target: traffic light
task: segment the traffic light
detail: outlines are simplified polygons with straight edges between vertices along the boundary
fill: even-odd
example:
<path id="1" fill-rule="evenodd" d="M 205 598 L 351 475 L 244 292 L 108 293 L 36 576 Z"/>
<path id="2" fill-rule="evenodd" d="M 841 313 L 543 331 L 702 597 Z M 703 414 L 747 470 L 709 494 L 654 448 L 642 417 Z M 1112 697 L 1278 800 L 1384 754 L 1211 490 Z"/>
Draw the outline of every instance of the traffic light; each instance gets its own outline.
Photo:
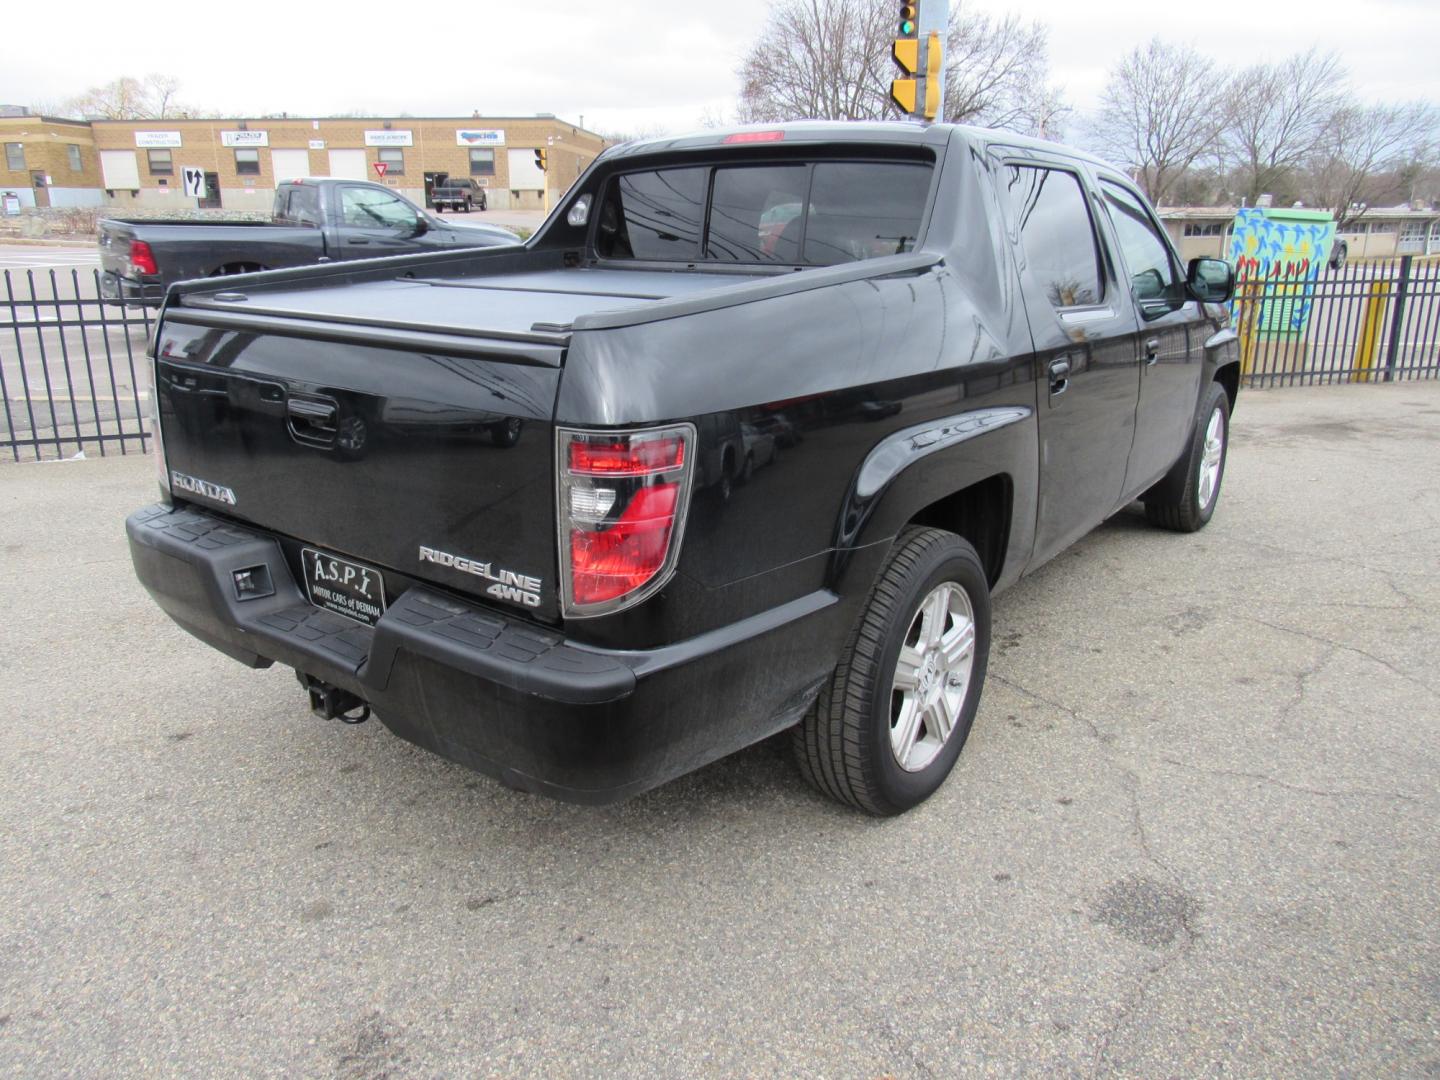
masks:
<path id="1" fill-rule="evenodd" d="M 943 52 L 939 33 L 931 30 L 926 39 L 925 93 L 924 116 L 927 120 L 935 120 L 940 111 L 943 68 Z"/>
<path id="2" fill-rule="evenodd" d="M 905 76 L 891 81 L 891 98 L 904 114 L 911 115 L 915 114 L 917 99 L 917 81 L 915 77 L 919 72 L 918 7 L 916 0 L 902 0 L 899 13 L 898 37 L 893 42 L 892 57 Z"/>
<path id="3" fill-rule="evenodd" d="M 534 162 L 536 167 L 542 172 L 547 170 L 548 162 L 548 151 L 544 148 L 536 148 L 534 151 Z"/>

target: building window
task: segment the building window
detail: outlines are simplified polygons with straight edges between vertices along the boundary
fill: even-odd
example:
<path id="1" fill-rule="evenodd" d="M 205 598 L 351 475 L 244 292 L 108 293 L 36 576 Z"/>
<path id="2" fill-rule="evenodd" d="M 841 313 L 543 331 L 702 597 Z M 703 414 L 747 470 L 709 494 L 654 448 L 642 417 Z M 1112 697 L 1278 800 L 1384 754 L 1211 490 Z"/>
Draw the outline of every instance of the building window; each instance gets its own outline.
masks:
<path id="1" fill-rule="evenodd" d="M 387 165 L 386 176 L 395 176 L 404 175 L 404 151 L 399 148 L 380 148 L 378 152 L 378 160 Z"/>
<path id="2" fill-rule="evenodd" d="M 70 171 L 77 172 L 83 171 L 83 166 L 80 147 L 76 144 L 67 144 L 67 152 Z"/>
<path id="3" fill-rule="evenodd" d="M 238 175 L 259 175 L 261 171 L 258 150 L 251 148 L 235 149 L 235 170 Z"/>
<path id="4" fill-rule="evenodd" d="M 149 171 L 151 175 L 173 175 L 174 170 L 171 149 L 149 149 L 147 153 Z"/>
<path id="5" fill-rule="evenodd" d="M 495 172 L 495 155 L 492 149 L 471 148 L 469 152 L 470 172 L 471 176 L 493 176 Z"/>
<path id="6" fill-rule="evenodd" d="M 1184 237 L 1216 237 L 1224 235 L 1224 224 L 1220 222 L 1207 222 L 1203 223 L 1185 223 L 1183 233 Z"/>
<path id="7" fill-rule="evenodd" d="M 23 144 L 19 143 L 4 143 L 7 169 L 14 171 L 25 171 L 25 162 Z"/>
<path id="8" fill-rule="evenodd" d="M 1385 221 L 1375 221 L 1370 223 L 1368 231 L 1372 234 L 1395 234 L 1398 230 L 1397 222 Z"/>

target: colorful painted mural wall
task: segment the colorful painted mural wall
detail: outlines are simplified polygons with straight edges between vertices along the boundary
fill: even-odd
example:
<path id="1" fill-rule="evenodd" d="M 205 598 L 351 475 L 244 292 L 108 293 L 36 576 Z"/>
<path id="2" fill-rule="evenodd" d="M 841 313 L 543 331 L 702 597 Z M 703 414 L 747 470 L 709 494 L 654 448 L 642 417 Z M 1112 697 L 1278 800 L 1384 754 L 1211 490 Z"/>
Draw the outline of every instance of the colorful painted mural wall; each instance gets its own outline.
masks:
<path id="1" fill-rule="evenodd" d="M 1303 336 L 1309 321 L 1315 282 L 1328 261 L 1335 237 L 1335 223 L 1327 211 L 1296 209 L 1246 208 L 1236 212 L 1228 257 L 1235 267 L 1237 286 L 1234 314 L 1236 321 L 1251 327 L 1260 336 Z M 1258 309 L 1242 313 L 1242 305 L 1258 305 Z"/>

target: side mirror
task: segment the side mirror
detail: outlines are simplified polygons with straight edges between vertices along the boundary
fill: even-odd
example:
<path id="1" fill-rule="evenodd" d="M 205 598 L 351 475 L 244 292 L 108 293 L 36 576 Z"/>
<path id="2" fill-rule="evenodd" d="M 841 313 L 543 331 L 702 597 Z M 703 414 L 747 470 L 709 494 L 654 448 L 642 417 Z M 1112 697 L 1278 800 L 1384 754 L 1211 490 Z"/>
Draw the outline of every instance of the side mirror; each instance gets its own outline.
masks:
<path id="1" fill-rule="evenodd" d="M 1235 287 L 1233 267 L 1222 259 L 1196 258 L 1189 261 L 1187 275 L 1187 287 L 1192 297 L 1202 302 L 1220 304 L 1227 303 L 1233 298 Z"/>
<path id="2" fill-rule="evenodd" d="M 417 213 L 416 218 L 416 222 L 413 235 L 418 237 L 428 232 L 430 228 L 430 224 L 428 218 L 422 213 Z"/>

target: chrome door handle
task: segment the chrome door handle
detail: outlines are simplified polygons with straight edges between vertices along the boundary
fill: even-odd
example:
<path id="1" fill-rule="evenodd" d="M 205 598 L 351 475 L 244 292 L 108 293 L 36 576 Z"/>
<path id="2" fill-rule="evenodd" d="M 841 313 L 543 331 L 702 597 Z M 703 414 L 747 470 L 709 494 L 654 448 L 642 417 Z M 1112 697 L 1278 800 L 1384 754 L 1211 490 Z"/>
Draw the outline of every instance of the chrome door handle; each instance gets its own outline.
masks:
<path id="1" fill-rule="evenodd" d="M 1053 361 L 1049 366 L 1049 391 L 1052 397 L 1062 394 L 1068 389 L 1068 382 L 1071 369 L 1071 365 L 1068 359 L 1063 358 Z"/>
<path id="2" fill-rule="evenodd" d="M 1152 366 L 1158 361 L 1158 353 L 1160 346 L 1160 340 L 1157 338 L 1150 338 L 1145 343 L 1145 360 L 1146 366 Z"/>

